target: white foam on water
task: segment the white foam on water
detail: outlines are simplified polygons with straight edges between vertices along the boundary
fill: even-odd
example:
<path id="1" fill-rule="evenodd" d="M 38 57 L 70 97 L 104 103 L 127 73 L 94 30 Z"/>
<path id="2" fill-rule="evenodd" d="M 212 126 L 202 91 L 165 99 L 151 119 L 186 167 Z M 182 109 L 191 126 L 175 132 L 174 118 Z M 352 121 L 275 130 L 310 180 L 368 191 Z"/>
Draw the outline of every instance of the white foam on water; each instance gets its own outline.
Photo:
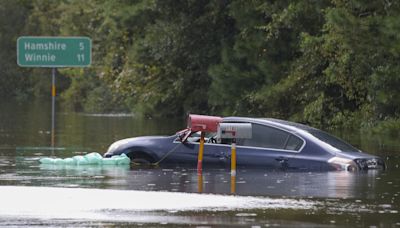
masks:
<path id="1" fill-rule="evenodd" d="M 274 199 L 263 197 L 256 197 L 234 196 L 188 193 L 166 192 L 155 192 L 128 190 L 115 190 L 68 188 L 39 187 L 0 186 L 0 216 L 5 217 L 26 217 L 46 219 L 56 218 L 73 219 L 95 219 L 118 220 L 125 220 L 134 213 L 127 216 L 122 216 L 131 212 L 158 212 L 163 211 L 167 212 L 176 211 L 221 211 L 247 209 L 311 209 L 315 207 L 315 202 L 305 200 L 285 199 Z M 113 212 L 124 212 L 119 214 Z"/>

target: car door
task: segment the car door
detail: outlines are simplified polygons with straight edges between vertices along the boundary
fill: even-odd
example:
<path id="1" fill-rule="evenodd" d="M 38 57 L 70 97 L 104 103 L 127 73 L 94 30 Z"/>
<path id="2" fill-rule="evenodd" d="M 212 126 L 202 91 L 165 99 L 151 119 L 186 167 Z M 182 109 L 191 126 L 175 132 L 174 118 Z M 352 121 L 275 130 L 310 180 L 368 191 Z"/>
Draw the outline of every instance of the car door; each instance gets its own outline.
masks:
<path id="1" fill-rule="evenodd" d="M 272 168 L 291 168 L 294 164 L 294 156 L 302 146 L 304 142 L 302 140 L 288 132 L 272 127 L 264 125 L 252 123 L 252 139 L 238 139 L 236 144 L 237 156 L 237 165 L 258 166 Z M 230 165 L 232 139 L 222 139 L 218 143 L 210 140 L 206 140 L 204 147 L 203 163 L 206 164 L 216 163 Z M 176 162 L 181 162 L 191 164 L 196 164 L 198 157 L 200 134 L 194 132 L 183 144 L 181 141 L 177 140 L 173 143 L 182 145 L 177 146 L 176 152 L 171 155 L 169 160 Z M 212 136 L 207 135 L 205 139 L 208 139 Z"/>
<path id="2" fill-rule="evenodd" d="M 174 143 L 178 145 L 175 152 L 170 156 L 170 161 L 192 164 L 192 163 L 197 164 L 199 150 L 200 140 L 200 133 L 195 133 L 188 137 L 183 143 L 179 140 L 175 140 Z M 203 163 L 207 164 L 211 164 L 224 162 L 229 157 L 230 149 L 230 145 L 225 145 L 217 144 L 214 140 L 210 140 L 213 135 L 206 135 L 206 138 L 204 146 L 203 157 Z"/>
<path id="3" fill-rule="evenodd" d="M 274 127 L 265 125 L 252 123 L 252 138 L 246 139 L 238 140 L 237 153 L 237 165 L 258 166 L 272 168 L 292 168 L 293 164 L 292 160 L 297 152 L 301 147 L 304 142 L 302 140 L 288 132 Z"/>

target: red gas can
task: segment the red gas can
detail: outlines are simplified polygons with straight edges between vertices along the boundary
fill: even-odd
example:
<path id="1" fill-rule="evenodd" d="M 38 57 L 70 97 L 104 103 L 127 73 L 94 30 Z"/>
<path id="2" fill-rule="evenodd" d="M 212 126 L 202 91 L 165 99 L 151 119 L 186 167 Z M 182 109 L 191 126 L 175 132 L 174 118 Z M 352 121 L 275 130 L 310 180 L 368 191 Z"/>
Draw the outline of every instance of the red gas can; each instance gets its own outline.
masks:
<path id="1" fill-rule="evenodd" d="M 210 116 L 202 115 L 190 114 L 188 118 L 188 128 L 190 128 L 192 132 L 200 131 L 207 132 L 217 132 L 219 123 L 222 121 L 222 118 L 217 116 Z"/>

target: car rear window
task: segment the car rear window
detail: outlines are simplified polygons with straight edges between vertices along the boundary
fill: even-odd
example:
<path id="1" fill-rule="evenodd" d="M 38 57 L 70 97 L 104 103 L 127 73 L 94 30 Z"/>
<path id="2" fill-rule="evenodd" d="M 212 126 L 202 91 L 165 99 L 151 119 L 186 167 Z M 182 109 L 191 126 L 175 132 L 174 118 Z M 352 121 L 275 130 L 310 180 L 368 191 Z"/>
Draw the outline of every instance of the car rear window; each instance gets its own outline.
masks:
<path id="1" fill-rule="evenodd" d="M 346 152 L 360 152 L 358 149 L 334 136 L 331 135 L 323 131 L 315 129 L 306 130 L 315 137 L 324 142 L 341 151 Z"/>

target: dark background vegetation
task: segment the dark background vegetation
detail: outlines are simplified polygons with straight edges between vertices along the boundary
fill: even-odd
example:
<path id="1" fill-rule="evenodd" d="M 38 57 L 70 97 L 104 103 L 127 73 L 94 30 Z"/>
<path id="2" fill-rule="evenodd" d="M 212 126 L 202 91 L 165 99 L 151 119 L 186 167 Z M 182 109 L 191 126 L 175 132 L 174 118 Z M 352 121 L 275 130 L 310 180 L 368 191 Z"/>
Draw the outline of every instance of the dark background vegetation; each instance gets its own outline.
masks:
<path id="1" fill-rule="evenodd" d="M 50 69 L 19 68 L 16 63 L 16 41 L 19 36 L 89 36 L 93 42 L 93 61 L 91 67 L 58 69 L 57 82 L 63 107 L 76 111 L 93 112 L 133 112 L 139 115 L 159 117 L 183 117 L 187 112 L 207 114 L 273 117 L 297 121 L 324 128 L 349 127 L 383 129 L 396 133 L 400 128 L 400 2 L 392 0 L 219 0 L 84 0 L 1 0 L 0 6 L 0 99 L 16 98 L 21 100 L 50 95 Z"/>

